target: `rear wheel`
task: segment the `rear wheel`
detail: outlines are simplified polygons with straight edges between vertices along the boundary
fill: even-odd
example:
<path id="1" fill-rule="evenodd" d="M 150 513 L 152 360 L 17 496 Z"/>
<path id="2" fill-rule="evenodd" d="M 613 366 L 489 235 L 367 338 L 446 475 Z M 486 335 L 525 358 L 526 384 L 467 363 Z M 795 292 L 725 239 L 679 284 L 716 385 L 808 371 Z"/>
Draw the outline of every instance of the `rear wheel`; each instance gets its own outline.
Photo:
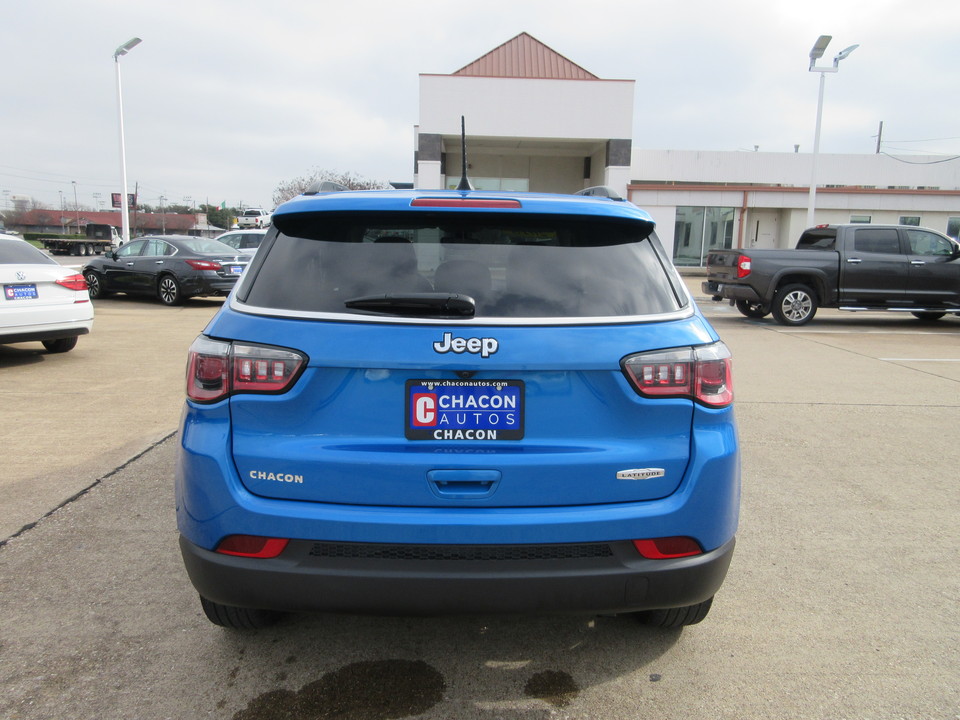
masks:
<path id="1" fill-rule="evenodd" d="M 771 309 L 774 317 L 781 325 L 798 326 L 803 325 L 813 319 L 818 307 L 815 294 L 809 287 L 803 284 L 790 284 L 782 287 L 777 292 Z"/>
<path id="2" fill-rule="evenodd" d="M 86 256 L 87 252 L 87 249 L 85 244 L 82 243 L 77 246 L 77 255 L 82 256 Z"/>
<path id="3" fill-rule="evenodd" d="M 274 624 L 282 617 L 283 613 L 267 610 L 244 608 L 220 604 L 200 596 L 201 605 L 206 616 L 210 622 L 219 626 L 239 630 L 252 630 L 267 627 Z"/>
<path id="4" fill-rule="evenodd" d="M 739 312 L 748 318 L 761 319 L 769 314 L 771 311 L 760 303 L 751 302 L 746 300 L 736 300 L 736 306 Z"/>
<path id="5" fill-rule="evenodd" d="M 947 313 L 941 312 L 912 312 L 911 314 L 918 319 L 924 321 L 934 321 L 938 320 L 943 317 Z"/>
<path id="6" fill-rule="evenodd" d="M 645 624 L 666 629 L 674 629 L 699 623 L 706 617 L 712 604 L 713 597 L 694 605 L 674 608 L 646 611 L 636 613 L 637 620 Z"/>
<path id="7" fill-rule="evenodd" d="M 171 275 L 165 275 L 160 278 L 158 285 L 158 297 L 164 304 L 172 306 L 181 304 L 184 300 L 180 286 L 176 278 Z"/>
<path id="8" fill-rule="evenodd" d="M 78 339 L 77 335 L 73 337 L 42 341 L 42 344 L 49 353 L 63 353 L 71 350 L 77 345 Z"/>

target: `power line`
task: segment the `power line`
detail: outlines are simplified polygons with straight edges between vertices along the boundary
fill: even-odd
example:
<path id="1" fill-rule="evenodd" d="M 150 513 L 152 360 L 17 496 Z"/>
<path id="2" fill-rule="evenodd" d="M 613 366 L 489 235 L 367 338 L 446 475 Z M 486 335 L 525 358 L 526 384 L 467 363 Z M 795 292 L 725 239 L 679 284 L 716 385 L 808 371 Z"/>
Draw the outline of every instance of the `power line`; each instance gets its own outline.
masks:
<path id="1" fill-rule="evenodd" d="M 960 139 L 960 137 L 949 137 L 945 138 L 934 138 L 918 140 L 889 140 L 884 142 L 899 143 L 904 143 L 927 142 L 934 142 L 956 140 Z"/>
<path id="2" fill-rule="evenodd" d="M 880 153 L 895 160 L 906 164 L 917 165 L 929 165 L 949 162 L 960 159 L 960 155 L 944 158 L 939 160 L 919 162 L 910 161 L 900 157 L 898 157 L 884 151 Z"/>

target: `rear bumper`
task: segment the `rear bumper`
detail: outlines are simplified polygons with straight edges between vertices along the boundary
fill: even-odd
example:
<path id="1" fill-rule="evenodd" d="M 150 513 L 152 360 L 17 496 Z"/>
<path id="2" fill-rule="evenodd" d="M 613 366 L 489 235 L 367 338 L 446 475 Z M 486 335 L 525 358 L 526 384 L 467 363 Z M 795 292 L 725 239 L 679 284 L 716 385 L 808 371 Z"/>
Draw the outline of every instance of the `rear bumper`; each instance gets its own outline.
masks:
<path id="1" fill-rule="evenodd" d="M 8 344 L 25 342 L 54 340 L 68 338 L 88 334 L 92 328 L 93 320 L 91 310 L 90 317 L 74 322 L 49 323 L 26 325 L 4 328 L 0 333 L 0 344 Z"/>
<path id="2" fill-rule="evenodd" d="M 715 550 L 696 557 L 663 560 L 643 559 L 628 541 L 571 545 L 453 546 L 397 545 L 292 541 L 277 559 L 254 559 L 222 555 L 200 548 L 181 536 L 180 547 L 190 580 L 201 596 L 225 605 L 285 611 L 428 614 L 559 612 L 616 613 L 692 605 L 712 597 L 722 584 L 734 550 L 734 539 Z"/>
<path id="3" fill-rule="evenodd" d="M 182 281 L 182 286 L 185 294 L 192 296 L 198 295 L 203 296 L 219 295 L 224 296 L 228 295 L 236 285 L 240 276 L 224 278 L 212 271 L 201 276 Z"/>
<path id="4" fill-rule="evenodd" d="M 747 285 L 743 285 L 723 283 L 708 280 L 703 282 L 701 286 L 703 293 L 716 300 L 722 299 L 737 300 L 743 300 L 757 303 L 761 302 L 761 298 L 753 288 Z"/>

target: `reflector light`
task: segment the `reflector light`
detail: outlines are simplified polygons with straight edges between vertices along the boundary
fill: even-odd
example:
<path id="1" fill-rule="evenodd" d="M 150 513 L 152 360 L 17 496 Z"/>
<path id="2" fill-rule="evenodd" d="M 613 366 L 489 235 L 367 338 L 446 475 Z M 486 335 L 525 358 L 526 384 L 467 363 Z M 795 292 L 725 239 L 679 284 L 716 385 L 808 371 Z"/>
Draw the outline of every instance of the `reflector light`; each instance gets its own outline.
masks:
<path id="1" fill-rule="evenodd" d="M 722 407 L 730 404 L 733 399 L 731 361 L 730 352 L 722 342 L 706 346 L 681 348 L 637 354 L 625 358 L 622 364 L 625 374 L 640 395 L 652 398 L 688 398 L 713 407 Z"/>
<path id="2" fill-rule="evenodd" d="M 522 207 L 520 202 L 514 199 L 470 198 L 461 198 L 416 198 L 411 203 L 411 207 L 443 207 L 466 208 L 496 208 L 501 209 L 518 208 Z"/>
<path id="3" fill-rule="evenodd" d="M 671 537 L 637 540 L 632 541 L 637 550 L 645 559 L 665 559 L 687 557 L 702 554 L 703 550 L 697 541 L 689 537 L 677 536 L 679 537 Z"/>
<path id="4" fill-rule="evenodd" d="M 289 543 L 289 539 L 283 538 L 271 538 L 248 535 L 232 535 L 223 539 L 216 549 L 216 553 L 237 556 L 255 558 L 273 558 L 279 556 Z"/>
<path id="5" fill-rule="evenodd" d="M 198 402 L 215 402 L 236 393 L 281 393 L 292 387 L 306 365 L 306 357 L 297 351 L 281 348 L 213 340 L 200 335 L 191 346 L 188 357 L 187 372 L 187 397 Z"/>

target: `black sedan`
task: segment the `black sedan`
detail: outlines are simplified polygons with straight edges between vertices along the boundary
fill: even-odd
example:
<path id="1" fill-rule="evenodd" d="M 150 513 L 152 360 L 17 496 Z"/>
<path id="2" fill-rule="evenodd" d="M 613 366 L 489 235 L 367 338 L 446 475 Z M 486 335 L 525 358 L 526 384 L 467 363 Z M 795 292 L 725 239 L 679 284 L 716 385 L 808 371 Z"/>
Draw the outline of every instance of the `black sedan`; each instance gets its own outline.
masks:
<path id="1" fill-rule="evenodd" d="M 149 236 L 133 240 L 116 250 L 90 260 L 82 270 L 88 284 L 90 297 L 96 299 L 115 292 L 155 295 L 166 305 L 176 305 L 193 296 L 227 295 L 232 289 L 249 262 L 251 257 L 239 254 L 237 250 L 215 240 L 197 237 L 172 235 L 168 236 Z"/>

